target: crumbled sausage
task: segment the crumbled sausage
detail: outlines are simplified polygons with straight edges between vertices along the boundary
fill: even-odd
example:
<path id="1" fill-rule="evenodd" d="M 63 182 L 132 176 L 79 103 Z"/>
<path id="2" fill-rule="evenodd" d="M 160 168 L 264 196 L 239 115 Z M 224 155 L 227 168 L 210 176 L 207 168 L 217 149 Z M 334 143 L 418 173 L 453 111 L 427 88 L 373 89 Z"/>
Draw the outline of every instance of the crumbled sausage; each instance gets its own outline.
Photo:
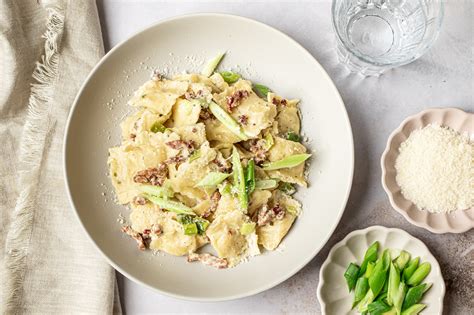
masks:
<path id="1" fill-rule="evenodd" d="M 122 226 L 122 231 L 131 237 L 136 240 L 138 247 L 140 250 L 144 250 L 146 249 L 146 245 L 143 238 L 142 234 L 135 231 L 129 226 Z"/>
<path id="2" fill-rule="evenodd" d="M 238 106 L 242 100 L 249 96 L 249 92 L 245 90 L 240 90 L 235 92 L 231 95 L 226 97 L 226 102 L 228 111 L 231 112 L 232 112 L 234 108 Z"/>
<path id="3" fill-rule="evenodd" d="M 134 182 L 144 184 L 148 184 L 161 186 L 164 182 L 166 179 L 168 175 L 168 169 L 166 164 L 165 163 L 161 163 L 157 168 L 150 168 L 137 172 L 133 178 Z"/>
<path id="4" fill-rule="evenodd" d="M 192 262 L 199 261 L 204 264 L 210 266 L 220 269 L 227 268 L 228 266 L 228 261 L 224 258 L 220 258 L 207 253 L 200 254 L 194 253 L 190 253 L 187 258 L 187 262 Z"/>
<path id="5" fill-rule="evenodd" d="M 274 97 L 272 100 L 272 102 L 273 104 L 279 106 L 277 105 L 286 106 L 287 104 L 287 100 L 285 99 L 278 100 L 278 99 Z"/>
<path id="6" fill-rule="evenodd" d="M 185 93 L 184 96 L 187 100 L 191 100 L 199 98 L 202 98 L 204 95 L 204 91 L 202 90 L 198 90 L 197 92 L 191 91 Z"/>
<path id="7" fill-rule="evenodd" d="M 130 140 L 134 141 L 136 137 L 136 134 L 132 133 L 129 135 L 130 139 Z"/>
<path id="8" fill-rule="evenodd" d="M 213 117 L 208 109 L 201 109 L 199 116 L 200 119 L 203 120 L 207 120 L 212 118 Z"/>
<path id="9" fill-rule="evenodd" d="M 257 165 L 261 165 L 266 159 L 266 154 L 267 150 L 263 147 L 262 143 L 256 139 L 252 139 L 250 143 L 250 145 L 249 149 L 254 155 L 254 159 Z"/>
<path id="10" fill-rule="evenodd" d="M 231 170 L 232 167 L 230 162 L 226 159 L 222 158 L 217 158 L 213 161 L 217 166 L 219 171 L 225 173 Z"/>
<path id="11" fill-rule="evenodd" d="M 181 155 L 176 155 L 176 156 L 169 158 L 165 161 L 165 163 L 172 164 L 179 164 L 185 161 L 186 159 L 187 158 Z"/>

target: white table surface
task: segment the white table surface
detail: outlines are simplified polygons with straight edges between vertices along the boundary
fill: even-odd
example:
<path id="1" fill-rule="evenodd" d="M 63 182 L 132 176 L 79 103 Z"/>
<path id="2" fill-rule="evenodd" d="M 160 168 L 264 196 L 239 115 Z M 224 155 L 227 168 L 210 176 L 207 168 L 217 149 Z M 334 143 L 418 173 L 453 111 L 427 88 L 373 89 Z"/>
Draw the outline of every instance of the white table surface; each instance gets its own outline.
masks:
<path id="1" fill-rule="evenodd" d="M 473 53 L 474 49 L 473 0 L 454 0 L 446 4 L 446 15 L 441 35 L 433 48 L 425 56 L 411 64 L 391 71 L 378 78 L 363 78 L 349 73 L 339 64 L 335 55 L 333 34 L 330 16 L 330 1 L 288 1 L 284 2 L 268 1 L 130 1 L 98 0 L 98 5 L 106 51 L 139 30 L 165 18 L 195 12 L 225 12 L 249 17 L 268 24 L 288 34 L 304 46 L 323 66 L 335 82 L 345 102 L 353 128 L 356 154 L 355 175 L 350 199 L 341 222 L 325 248 L 300 272 L 275 288 L 251 297 L 234 301 L 215 303 L 200 303 L 183 301 L 158 294 L 117 274 L 118 278 L 122 305 L 126 314 L 176 313 L 208 313 L 231 314 L 245 313 L 262 314 L 320 314 L 320 308 L 316 295 L 320 267 L 332 245 L 343 238 L 350 231 L 376 224 L 401 228 L 424 241 L 439 260 L 447 286 L 447 294 L 445 298 L 445 314 L 471 314 L 474 307 L 474 282 L 473 277 L 474 245 L 474 230 L 460 235 L 435 235 L 411 225 L 400 215 L 391 208 L 380 184 L 381 174 L 379 160 L 389 134 L 406 117 L 428 107 L 458 107 L 472 112 L 474 107 Z"/>

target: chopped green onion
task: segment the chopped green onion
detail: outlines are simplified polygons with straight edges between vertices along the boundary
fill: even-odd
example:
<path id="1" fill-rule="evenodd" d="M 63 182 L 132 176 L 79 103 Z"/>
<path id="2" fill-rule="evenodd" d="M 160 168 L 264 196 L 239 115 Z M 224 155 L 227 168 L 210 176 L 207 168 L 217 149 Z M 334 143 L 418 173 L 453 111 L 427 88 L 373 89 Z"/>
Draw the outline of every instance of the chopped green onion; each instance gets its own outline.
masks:
<path id="1" fill-rule="evenodd" d="M 210 223 L 206 220 L 201 218 L 196 218 L 195 222 L 198 230 L 198 234 L 202 235 L 203 234 L 204 234 L 208 227 Z"/>
<path id="2" fill-rule="evenodd" d="M 266 132 L 264 138 L 264 143 L 263 148 L 267 151 L 271 149 L 271 148 L 274 144 L 274 140 L 272 134 L 270 132 Z"/>
<path id="3" fill-rule="evenodd" d="M 399 255 L 394 261 L 395 266 L 397 267 L 399 271 L 403 271 L 403 270 L 410 260 L 410 254 L 406 251 L 402 250 Z"/>
<path id="4" fill-rule="evenodd" d="M 409 308 L 402 312 L 401 315 L 416 315 L 420 313 L 426 306 L 425 304 L 416 304 L 414 305 L 413 305 Z"/>
<path id="5" fill-rule="evenodd" d="M 195 185 L 198 187 L 209 187 L 216 186 L 226 179 L 226 178 L 230 176 L 231 174 L 222 173 L 218 172 L 210 172 L 198 183 Z"/>
<path id="6" fill-rule="evenodd" d="M 286 139 L 292 141 L 296 142 L 300 142 L 300 136 L 298 134 L 291 131 L 289 131 L 286 135 Z"/>
<path id="7" fill-rule="evenodd" d="M 367 310 L 368 311 L 370 315 L 381 315 L 391 309 L 391 307 L 382 301 L 376 301 L 369 304 Z"/>
<path id="8" fill-rule="evenodd" d="M 224 71 L 219 74 L 223 77 L 224 81 L 230 84 L 237 82 L 240 78 L 241 77 L 239 74 L 229 71 Z"/>
<path id="9" fill-rule="evenodd" d="M 240 160 L 240 156 L 236 147 L 234 145 L 232 155 L 232 161 L 234 176 L 234 185 L 238 192 L 238 196 L 240 203 L 241 208 L 246 211 L 248 207 L 248 196 L 246 190 L 245 177 L 243 168 Z"/>
<path id="10" fill-rule="evenodd" d="M 157 205 L 161 208 L 166 210 L 172 212 L 179 214 L 183 214 L 196 215 L 191 208 L 188 207 L 182 203 L 175 201 L 169 200 L 162 198 L 150 195 L 145 195 L 145 198 L 149 200 L 153 203 Z"/>
<path id="11" fill-rule="evenodd" d="M 366 312 L 368 308 L 368 306 L 375 298 L 374 293 L 369 289 L 364 297 L 359 303 L 357 307 L 357 310 L 361 313 Z"/>
<path id="12" fill-rule="evenodd" d="M 166 128 L 163 124 L 159 122 L 155 122 L 150 128 L 150 131 L 154 133 L 160 132 L 164 132 L 166 129 Z"/>
<path id="13" fill-rule="evenodd" d="M 257 225 L 253 222 L 244 223 L 243 224 L 240 229 L 240 233 L 243 235 L 248 235 L 254 232 L 255 230 L 255 225 Z"/>
<path id="14" fill-rule="evenodd" d="M 388 282 L 387 301 L 389 305 L 393 305 L 394 297 L 397 294 L 400 282 L 400 273 L 396 266 L 392 263 L 391 262 L 390 267 Z"/>
<path id="15" fill-rule="evenodd" d="M 212 59 L 208 61 L 208 62 L 205 67 L 202 71 L 201 73 L 202 75 L 207 77 L 211 76 L 221 61 L 225 54 L 226 53 L 220 53 Z"/>
<path id="16" fill-rule="evenodd" d="M 194 222 L 193 217 L 193 216 L 186 214 L 178 214 L 177 217 L 177 221 L 182 224 L 189 224 Z"/>
<path id="17" fill-rule="evenodd" d="M 403 302 L 402 310 L 405 310 L 416 304 L 421 301 L 423 295 L 431 286 L 431 284 L 424 283 L 413 287 L 409 288 Z"/>
<path id="18" fill-rule="evenodd" d="M 255 163 L 253 159 L 252 159 L 248 161 L 248 163 L 245 174 L 246 191 L 249 196 L 255 189 L 256 182 L 255 181 Z"/>
<path id="19" fill-rule="evenodd" d="M 354 299 L 352 307 L 353 308 L 363 299 L 369 289 L 368 279 L 364 277 L 360 277 L 357 281 L 355 287 L 355 292 Z"/>
<path id="20" fill-rule="evenodd" d="M 350 263 L 344 275 L 345 278 L 348 286 L 349 292 L 353 290 L 356 284 L 360 267 L 357 265 L 353 263 Z"/>
<path id="21" fill-rule="evenodd" d="M 403 301 L 406 294 L 407 288 L 406 284 L 404 282 L 400 282 L 399 285 L 398 290 L 394 296 L 392 297 L 393 301 L 393 305 L 395 308 L 397 312 L 397 314 L 400 314 L 402 309 Z"/>
<path id="22" fill-rule="evenodd" d="M 281 182 L 279 186 L 279 190 L 288 195 L 291 195 L 295 193 L 296 191 L 296 189 L 293 184 L 285 182 Z"/>
<path id="23" fill-rule="evenodd" d="M 299 214 L 299 209 L 297 207 L 293 206 L 287 206 L 286 209 L 287 212 L 295 216 L 298 216 Z"/>
<path id="24" fill-rule="evenodd" d="M 429 273 L 431 269 L 431 264 L 427 262 L 423 262 L 409 278 L 406 282 L 408 285 L 413 286 L 420 284 Z"/>
<path id="25" fill-rule="evenodd" d="M 376 241 L 368 248 L 364 256 L 363 263 L 362 261 L 361 268 L 359 274 L 359 276 L 361 276 L 365 273 L 367 266 L 369 262 L 375 262 L 377 259 L 379 243 Z"/>
<path id="26" fill-rule="evenodd" d="M 297 155 L 292 155 L 285 158 L 281 160 L 264 164 L 263 169 L 268 171 L 273 170 L 275 170 L 285 168 L 289 168 L 294 167 L 302 163 L 306 160 L 312 155 L 310 154 L 295 154 Z"/>
<path id="27" fill-rule="evenodd" d="M 255 189 L 265 190 L 268 189 L 273 189 L 277 187 L 278 185 L 278 181 L 274 179 L 265 179 L 263 180 L 257 180 L 255 184 Z"/>
<path id="28" fill-rule="evenodd" d="M 202 150 L 198 149 L 194 151 L 193 152 L 189 157 L 189 162 L 191 162 L 201 157 L 201 151 Z"/>
<path id="29" fill-rule="evenodd" d="M 418 266 L 420 259 L 421 258 L 417 257 L 411 260 L 403 271 L 403 278 L 405 282 L 410 278 L 418 267 Z"/>
<path id="30" fill-rule="evenodd" d="M 269 92 L 271 92 L 271 90 L 267 87 L 263 85 L 259 84 L 254 84 L 253 87 L 254 92 L 259 96 L 266 99 Z"/>
<path id="31" fill-rule="evenodd" d="M 170 198 L 173 197 L 173 192 L 171 188 L 167 186 L 163 186 L 145 185 L 141 185 L 137 187 L 141 192 L 154 196 L 163 198 L 168 197 Z"/>
<path id="32" fill-rule="evenodd" d="M 383 253 L 382 258 L 377 261 L 372 274 L 369 280 L 369 285 L 375 297 L 378 295 L 384 286 L 387 276 L 387 272 L 390 266 L 390 262 L 391 262 L 389 250 L 385 250 Z"/>
<path id="33" fill-rule="evenodd" d="M 184 224 L 183 226 L 184 230 L 184 234 L 187 235 L 194 235 L 198 233 L 198 229 L 196 223 L 192 222 L 194 223 Z"/>
<path id="34" fill-rule="evenodd" d="M 227 128 L 233 133 L 239 137 L 239 139 L 243 140 L 247 140 L 248 138 L 246 134 L 243 131 L 241 127 L 224 109 L 214 102 L 210 101 L 209 108 L 213 115 Z"/>

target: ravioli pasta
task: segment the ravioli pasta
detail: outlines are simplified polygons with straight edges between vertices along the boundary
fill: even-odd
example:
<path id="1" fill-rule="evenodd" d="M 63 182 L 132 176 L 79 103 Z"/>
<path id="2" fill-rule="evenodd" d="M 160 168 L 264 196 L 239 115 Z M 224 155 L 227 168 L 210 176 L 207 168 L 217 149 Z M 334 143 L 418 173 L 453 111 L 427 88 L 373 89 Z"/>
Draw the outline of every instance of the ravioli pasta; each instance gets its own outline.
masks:
<path id="1" fill-rule="evenodd" d="M 219 268 L 233 267 L 248 258 L 277 248 L 301 212 L 301 204 L 292 197 L 296 185 L 306 187 L 305 162 L 309 155 L 305 146 L 299 141 L 300 123 L 298 100 L 286 99 L 273 93 L 256 93 L 253 83 L 234 74 L 232 81 L 217 72 L 208 77 L 200 74 L 180 74 L 170 79 L 155 76 L 138 89 L 128 103 L 137 109 L 121 123 L 122 141 L 120 146 L 109 148 L 108 166 L 118 202 L 131 208 L 130 223 L 121 228 L 138 243 L 140 249 L 159 250 L 172 255 L 187 256 L 189 261 L 198 261 Z"/>

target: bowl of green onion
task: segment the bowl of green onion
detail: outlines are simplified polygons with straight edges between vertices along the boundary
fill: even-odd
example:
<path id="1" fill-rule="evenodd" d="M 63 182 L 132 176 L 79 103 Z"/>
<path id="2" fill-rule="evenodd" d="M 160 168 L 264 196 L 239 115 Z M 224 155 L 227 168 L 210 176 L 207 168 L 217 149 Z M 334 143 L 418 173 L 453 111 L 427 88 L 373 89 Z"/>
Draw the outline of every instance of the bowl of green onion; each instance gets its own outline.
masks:
<path id="1" fill-rule="evenodd" d="M 321 307 L 322 314 L 334 314 L 401 315 L 434 314 L 442 314 L 445 285 L 438 262 L 423 242 L 404 231 L 398 229 L 374 226 L 361 230 L 353 231 L 333 247 L 321 268 L 317 294 Z"/>

